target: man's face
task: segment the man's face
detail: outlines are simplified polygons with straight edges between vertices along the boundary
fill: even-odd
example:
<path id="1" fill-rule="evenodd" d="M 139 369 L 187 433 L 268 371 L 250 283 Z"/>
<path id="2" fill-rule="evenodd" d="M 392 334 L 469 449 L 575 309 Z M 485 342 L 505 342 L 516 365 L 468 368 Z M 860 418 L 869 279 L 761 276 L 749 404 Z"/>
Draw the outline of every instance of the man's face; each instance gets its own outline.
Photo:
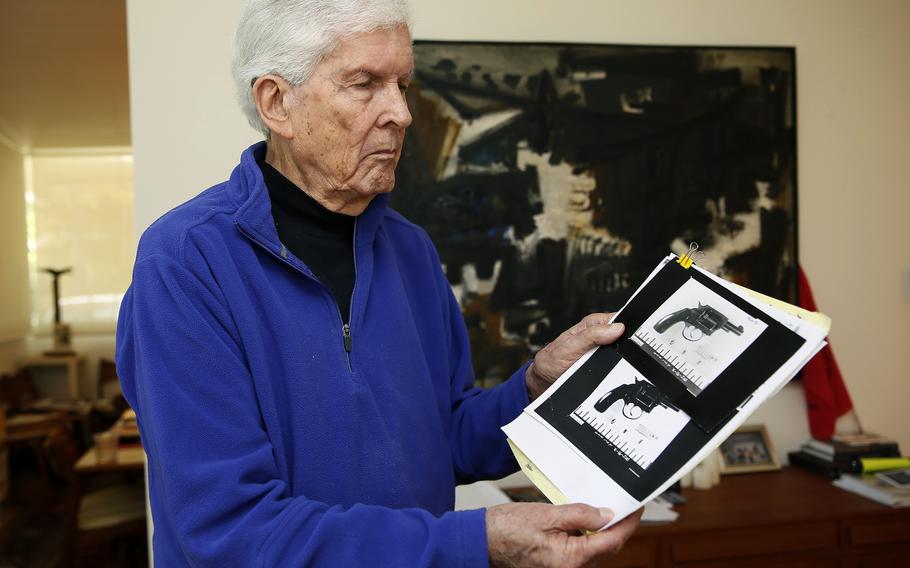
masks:
<path id="1" fill-rule="evenodd" d="M 395 181 L 394 171 L 400 157 L 406 127 L 412 122 L 404 94 L 413 74 L 413 61 L 410 36 L 406 27 L 401 27 L 362 34 L 343 39 L 335 50 L 316 67 L 310 79 L 294 89 L 290 117 L 295 129 L 291 147 L 292 158 L 307 180 L 308 189 L 323 195 L 334 204 L 340 204 L 334 209 L 351 214 L 359 214 L 375 195 L 392 191 Z"/>

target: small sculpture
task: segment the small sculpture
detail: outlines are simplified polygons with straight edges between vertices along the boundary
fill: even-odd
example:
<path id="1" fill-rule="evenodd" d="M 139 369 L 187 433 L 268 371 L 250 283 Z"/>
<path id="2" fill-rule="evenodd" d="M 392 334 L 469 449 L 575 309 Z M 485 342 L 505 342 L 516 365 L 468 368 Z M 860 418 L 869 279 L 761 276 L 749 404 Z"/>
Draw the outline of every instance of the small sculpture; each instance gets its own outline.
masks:
<path id="1" fill-rule="evenodd" d="M 41 269 L 42 272 L 49 273 L 53 279 L 54 315 L 53 348 L 45 352 L 46 355 L 51 355 L 64 356 L 74 354 L 71 344 L 71 334 L 70 325 L 61 322 L 61 313 L 59 287 L 59 280 L 61 276 L 72 271 L 72 267 L 68 267 L 60 269 L 48 268 Z"/>

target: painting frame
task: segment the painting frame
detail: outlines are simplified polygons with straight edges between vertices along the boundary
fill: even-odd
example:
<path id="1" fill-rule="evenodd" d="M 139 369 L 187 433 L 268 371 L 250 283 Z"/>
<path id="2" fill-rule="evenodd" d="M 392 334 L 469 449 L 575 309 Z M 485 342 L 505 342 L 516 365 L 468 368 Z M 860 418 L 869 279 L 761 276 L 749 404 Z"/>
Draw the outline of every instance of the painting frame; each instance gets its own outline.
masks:
<path id="1" fill-rule="evenodd" d="M 488 387 L 509 376 L 515 367 L 588 313 L 619 309 L 656 259 L 670 251 L 684 253 L 690 242 L 698 241 L 710 256 L 696 259 L 702 267 L 732 281 L 792 303 L 798 303 L 798 192 L 796 48 L 779 46 L 656 45 L 561 42 L 522 42 L 415 40 L 415 80 L 407 93 L 414 121 L 406 138 L 391 206 L 425 229 L 433 240 L 468 326 L 477 380 Z M 599 78 L 591 57 L 599 51 L 619 59 L 619 68 L 610 67 L 603 76 L 644 75 L 653 79 L 662 70 L 683 75 L 682 84 L 692 80 L 672 62 L 723 59 L 722 53 L 735 54 L 713 71 L 708 83 L 728 81 L 735 61 L 751 61 L 749 69 L 740 73 L 755 79 L 766 57 L 785 65 L 787 94 L 777 98 L 777 111 L 760 110 L 780 122 L 775 140 L 783 145 L 780 174 L 785 181 L 783 195 L 775 189 L 779 207 L 771 213 L 786 212 L 786 231 L 780 231 L 779 259 L 769 266 L 765 238 L 776 231 L 761 230 L 761 252 L 728 251 L 724 242 L 714 248 L 719 255 L 737 256 L 723 272 L 712 269 L 712 234 L 706 237 L 701 198 L 653 193 L 664 197 L 636 200 L 627 211 L 659 227 L 669 214 L 692 215 L 692 225 L 675 233 L 654 228 L 632 230 L 632 236 L 613 225 L 620 202 L 610 201 L 637 182 L 622 182 L 617 189 L 602 189 L 601 181 L 615 175 L 636 177 L 645 164 L 685 164 L 702 141 L 722 147 L 712 126 L 697 126 L 687 142 L 656 137 L 655 149 L 629 161 L 611 156 L 605 165 L 571 163 L 573 174 L 597 178 L 596 191 L 589 190 L 592 231 L 570 227 L 568 237 L 535 233 L 529 242 L 541 205 L 546 218 L 549 203 L 543 180 L 576 138 L 589 144 L 577 154 L 591 157 L 590 137 L 599 143 L 603 125 L 536 139 L 537 128 L 548 128 L 579 109 L 570 102 L 551 114 L 543 108 L 565 93 L 565 81 L 597 86 Z M 672 120 L 676 76 L 665 85 L 657 84 L 652 91 L 623 93 L 621 106 L 614 88 L 610 105 L 623 107 L 623 112 L 598 104 L 587 117 L 613 112 L 623 136 L 633 136 L 635 121 L 657 107 L 658 122 Z M 504 73 L 517 58 L 509 56 L 527 50 L 534 53 L 572 52 L 567 79 L 556 71 L 538 76 Z M 732 184 L 736 167 L 711 168 L 712 160 L 697 156 L 673 175 L 687 177 L 685 192 L 704 182 Z M 714 214 L 713 228 L 736 222 L 733 212 L 746 197 L 727 196 Z M 482 135 L 476 125 L 512 106 L 535 118 L 523 121 L 505 116 Z M 501 190 L 505 186 L 530 186 L 541 185 L 536 206 Z M 487 158 L 523 136 L 530 136 L 519 156 Z M 502 235 L 511 235 L 513 245 L 524 239 L 520 260 L 512 257 Z M 526 96 L 532 82 L 551 85 L 547 96 Z M 490 163 L 506 167 L 495 180 L 481 179 Z M 455 62 L 432 59 L 436 53 L 469 53 Z M 778 289 L 771 289 L 752 279 L 776 274 Z M 459 124 L 447 131 L 440 119 L 445 114 Z M 585 202 L 584 190 L 573 191 L 572 201 Z M 483 57 L 471 59 L 479 53 L 491 53 L 489 69 Z M 611 138 L 610 153 L 624 144 Z M 648 210 L 656 203 L 665 203 L 664 211 Z M 704 176 L 691 170 L 703 167 L 709 170 Z M 537 162 L 527 162 L 528 146 Z M 752 159 L 750 167 L 768 168 Z M 617 239 L 601 240 L 603 231 Z M 689 93 L 688 102 L 700 98 Z"/>

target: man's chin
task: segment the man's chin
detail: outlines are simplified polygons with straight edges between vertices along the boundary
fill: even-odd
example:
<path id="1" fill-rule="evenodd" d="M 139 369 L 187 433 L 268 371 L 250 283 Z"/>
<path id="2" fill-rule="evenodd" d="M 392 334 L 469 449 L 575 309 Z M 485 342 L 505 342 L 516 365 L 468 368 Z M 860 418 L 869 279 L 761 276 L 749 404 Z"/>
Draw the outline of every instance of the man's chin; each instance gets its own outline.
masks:
<path id="1" fill-rule="evenodd" d="M 389 184 L 372 186 L 366 191 L 358 191 L 356 197 L 349 200 L 346 204 L 339 212 L 350 215 L 356 216 L 360 215 L 377 196 L 389 193 L 394 189 L 394 182 Z"/>
<path id="2" fill-rule="evenodd" d="M 392 192 L 395 186 L 395 182 L 394 177 L 391 182 L 383 185 L 377 188 L 375 192 L 375 195 L 387 194 Z"/>
<path id="3" fill-rule="evenodd" d="M 361 192 L 364 195 L 374 196 L 389 193 L 394 189 L 396 178 L 395 180 L 394 169 L 391 173 L 382 172 L 372 178 L 370 182 L 364 185 L 365 191 Z"/>

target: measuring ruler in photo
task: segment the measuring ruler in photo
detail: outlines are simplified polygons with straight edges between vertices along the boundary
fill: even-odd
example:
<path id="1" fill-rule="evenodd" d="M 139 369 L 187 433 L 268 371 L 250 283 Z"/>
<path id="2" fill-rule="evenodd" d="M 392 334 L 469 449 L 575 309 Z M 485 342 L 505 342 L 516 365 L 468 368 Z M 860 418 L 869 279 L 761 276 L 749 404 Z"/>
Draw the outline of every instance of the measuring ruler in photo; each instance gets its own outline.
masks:
<path id="1" fill-rule="evenodd" d="M 636 449 L 647 442 L 654 436 L 642 424 L 632 424 L 614 415 L 606 415 L 579 407 L 570 415 L 573 420 L 592 429 L 604 440 L 609 443 L 612 449 L 626 460 L 631 461 L 644 470 L 649 466 L 650 462 L 644 454 Z M 630 468 L 635 474 L 639 475 L 635 468 Z"/>
<path id="2" fill-rule="evenodd" d="M 694 396 L 701 393 L 705 384 L 705 377 L 681 357 L 690 347 L 686 347 L 681 353 L 675 346 L 666 345 L 660 336 L 640 329 L 632 338 L 633 342 L 640 346 L 646 353 L 673 374 Z"/>

